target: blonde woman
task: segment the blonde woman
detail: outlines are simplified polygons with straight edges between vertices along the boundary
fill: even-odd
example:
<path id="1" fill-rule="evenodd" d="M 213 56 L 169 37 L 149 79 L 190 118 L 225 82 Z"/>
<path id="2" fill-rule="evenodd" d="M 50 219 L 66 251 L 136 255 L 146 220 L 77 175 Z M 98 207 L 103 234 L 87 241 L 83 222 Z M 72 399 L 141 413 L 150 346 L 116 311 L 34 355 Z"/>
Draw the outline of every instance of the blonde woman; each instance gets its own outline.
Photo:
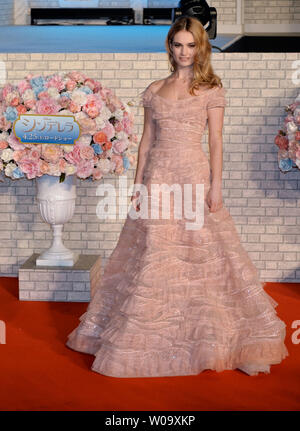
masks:
<path id="1" fill-rule="evenodd" d="M 135 217 L 128 215 L 120 235 L 119 240 L 106 265 L 104 274 L 79 325 L 68 337 L 67 346 L 75 350 L 94 355 L 93 371 L 113 377 L 146 377 L 194 375 L 208 369 L 220 372 L 224 370 L 239 370 L 251 375 L 270 372 L 270 365 L 280 363 L 288 354 L 285 344 L 286 324 L 277 317 L 275 308 L 278 304 L 264 290 L 256 268 L 241 243 L 232 218 L 222 202 L 222 134 L 226 91 L 211 65 L 211 47 L 205 30 L 197 18 L 181 17 L 170 28 L 166 42 L 166 46 L 172 73 L 165 78 L 151 83 L 142 94 L 144 110 L 144 129 L 140 143 L 135 181 L 136 192 L 131 196 Z M 163 199 L 158 199 L 153 185 L 173 187 L 175 191 L 171 198 L 171 209 L 167 217 L 162 217 Z M 208 124 L 210 160 L 202 149 L 201 139 Z M 193 223 L 190 216 L 195 215 L 200 207 L 203 217 Z"/>

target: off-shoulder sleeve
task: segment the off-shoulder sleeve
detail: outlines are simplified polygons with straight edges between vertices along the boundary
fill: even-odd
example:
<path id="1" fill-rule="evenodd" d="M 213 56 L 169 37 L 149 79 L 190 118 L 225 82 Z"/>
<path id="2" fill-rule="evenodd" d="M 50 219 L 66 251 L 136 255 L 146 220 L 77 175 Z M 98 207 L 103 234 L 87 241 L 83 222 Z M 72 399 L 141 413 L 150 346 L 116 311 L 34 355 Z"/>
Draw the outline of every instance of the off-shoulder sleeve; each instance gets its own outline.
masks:
<path id="1" fill-rule="evenodd" d="M 227 101 L 225 96 L 227 91 L 224 87 L 218 87 L 215 89 L 213 89 L 211 93 L 208 97 L 207 109 L 218 107 L 223 107 L 227 106 Z"/>
<path id="2" fill-rule="evenodd" d="M 151 107 L 151 103 L 153 94 L 152 89 L 151 91 L 150 86 L 148 86 L 141 94 L 141 105 L 145 107 Z"/>

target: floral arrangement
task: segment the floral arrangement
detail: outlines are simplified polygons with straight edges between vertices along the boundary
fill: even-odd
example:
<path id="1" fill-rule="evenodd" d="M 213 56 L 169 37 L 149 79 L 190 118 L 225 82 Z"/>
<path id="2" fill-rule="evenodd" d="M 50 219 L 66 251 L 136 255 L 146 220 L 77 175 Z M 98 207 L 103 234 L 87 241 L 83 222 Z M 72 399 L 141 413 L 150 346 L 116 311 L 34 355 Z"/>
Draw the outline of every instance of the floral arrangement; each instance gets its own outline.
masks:
<path id="1" fill-rule="evenodd" d="M 135 155 L 130 153 L 131 147 L 136 146 L 137 136 L 133 134 L 133 116 L 130 110 L 129 104 L 124 104 L 115 96 L 111 90 L 102 86 L 100 82 L 87 77 L 81 72 L 74 71 L 69 73 L 59 73 L 47 76 L 34 76 L 30 74 L 16 85 L 6 84 L 0 91 L 0 174 L 15 179 L 23 178 L 32 179 L 46 174 L 60 177 L 60 183 L 64 180 L 66 175 L 75 174 L 82 179 L 100 180 L 105 174 L 112 173 L 119 175 L 125 172 L 135 160 Z M 28 114 L 51 115 L 73 115 L 80 128 L 80 137 L 72 144 L 45 144 L 23 143 L 14 135 L 13 124 L 20 114 Z"/>
<path id="2" fill-rule="evenodd" d="M 274 141 L 279 148 L 278 153 L 278 161 L 279 169 L 284 173 L 291 171 L 293 167 L 300 169 L 300 96 L 299 94 L 294 103 L 286 106 L 285 110 L 287 113 L 282 129 L 278 130 L 278 133 Z"/>

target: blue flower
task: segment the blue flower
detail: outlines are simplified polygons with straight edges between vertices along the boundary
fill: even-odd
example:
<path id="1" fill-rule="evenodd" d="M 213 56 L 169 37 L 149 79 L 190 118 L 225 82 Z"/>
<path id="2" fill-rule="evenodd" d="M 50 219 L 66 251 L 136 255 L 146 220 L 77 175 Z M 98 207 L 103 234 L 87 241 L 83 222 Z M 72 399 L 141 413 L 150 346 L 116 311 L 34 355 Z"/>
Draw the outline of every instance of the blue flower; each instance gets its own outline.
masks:
<path id="1" fill-rule="evenodd" d="M 92 146 L 94 150 L 95 154 L 101 154 L 103 151 L 102 147 L 98 144 L 92 144 Z"/>
<path id="2" fill-rule="evenodd" d="M 24 173 L 18 168 L 20 167 L 18 167 L 12 171 L 12 178 L 18 179 L 24 177 Z"/>
<path id="3" fill-rule="evenodd" d="M 18 116 L 18 113 L 16 108 L 9 106 L 4 113 L 4 115 L 7 121 L 12 121 L 12 122 L 16 120 Z"/>
<path id="4" fill-rule="evenodd" d="M 291 170 L 292 168 L 292 160 L 288 158 L 289 159 L 281 159 L 279 162 L 279 167 L 282 172 L 287 172 Z"/>
<path id="5" fill-rule="evenodd" d="M 123 165 L 126 171 L 130 166 L 130 163 L 128 158 L 125 156 L 123 158 Z"/>
<path id="6" fill-rule="evenodd" d="M 94 92 L 87 86 L 83 86 L 79 88 L 81 89 L 80 90 L 86 93 L 86 94 L 90 94 Z"/>
<path id="7" fill-rule="evenodd" d="M 33 88 L 32 88 L 34 92 L 36 97 L 37 97 L 39 93 L 46 90 L 46 88 L 44 87 L 33 86 Z"/>
<path id="8" fill-rule="evenodd" d="M 64 92 L 63 93 L 62 91 L 61 96 L 65 96 L 69 98 L 71 98 L 70 93 L 67 91 Z"/>
<path id="9" fill-rule="evenodd" d="M 32 87 L 44 87 L 45 81 L 45 79 L 41 76 L 37 76 L 39 77 L 32 78 L 30 81 Z"/>

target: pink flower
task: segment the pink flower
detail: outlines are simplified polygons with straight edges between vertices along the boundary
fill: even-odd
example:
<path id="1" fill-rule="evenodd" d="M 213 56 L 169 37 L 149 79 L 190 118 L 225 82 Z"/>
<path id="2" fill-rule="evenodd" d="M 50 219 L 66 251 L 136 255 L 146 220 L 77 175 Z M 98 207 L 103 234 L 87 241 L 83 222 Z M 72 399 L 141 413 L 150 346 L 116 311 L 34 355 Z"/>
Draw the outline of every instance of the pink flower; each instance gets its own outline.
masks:
<path id="1" fill-rule="evenodd" d="M 100 111 L 103 105 L 103 103 L 102 101 L 97 95 L 93 94 L 88 94 L 86 103 L 83 108 L 83 110 L 87 111 L 89 109 L 93 107 L 97 108 Z"/>
<path id="2" fill-rule="evenodd" d="M 94 168 L 94 161 L 92 160 L 82 160 L 77 167 L 77 176 L 80 178 L 84 179 L 92 175 Z"/>
<path id="3" fill-rule="evenodd" d="M 55 144 L 46 144 L 42 145 L 42 156 L 45 161 L 52 163 L 57 163 L 59 159 L 59 158 L 63 156 L 63 152 L 59 145 Z"/>
<path id="4" fill-rule="evenodd" d="M 27 107 L 25 108 L 32 109 L 34 108 L 36 104 L 36 100 L 32 99 L 28 99 L 30 100 L 26 100 L 24 103 L 24 105 Z"/>
<path id="5" fill-rule="evenodd" d="M 96 84 L 95 80 L 94 80 L 90 78 L 89 78 L 84 81 L 84 85 L 89 87 L 93 92 L 96 86 Z"/>
<path id="6" fill-rule="evenodd" d="M 82 134 L 78 139 L 77 141 L 76 139 L 76 144 L 81 146 L 84 145 L 89 146 L 91 143 L 92 137 L 88 134 L 84 135 Z"/>
<path id="7" fill-rule="evenodd" d="M 69 110 L 74 113 L 79 112 L 81 110 L 81 106 L 78 104 L 77 104 L 73 101 L 71 101 L 69 105 Z"/>
<path id="8" fill-rule="evenodd" d="M 58 176 L 60 176 L 61 172 L 60 170 L 59 163 L 49 163 L 49 175 Z"/>
<path id="9" fill-rule="evenodd" d="M 14 150 L 13 159 L 14 161 L 19 162 L 22 158 L 26 156 L 26 150 L 16 150 L 15 152 Z"/>
<path id="10" fill-rule="evenodd" d="M 61 76 L 57 75 L 54 75 L 50 80 L 46 82 L 45 86 L 48 88 L 51 87 L 55 87 L 58 91 L 62 91 L 65 87 L 65 85 Z"/>
<path id="11" fill-rule="evenodd" d="M 97 108 L 93 107 L 91 109 L 90 107 L 87 111 L 87 114 L 90 116 L 88 117 L 95 118 L 99 115 L 99 112 Z"/>
<path id="12" fill-rule="evenodd" d="M 49 164 L 45 161 L 41 159 L 39 159 L 39 171 L 43 174 L 48 174 L 49 172 Z"/>
<path id="13" fill-rule="evenodd" d="M 65 172 L 65 170 L 67 163 L 65 159 L 63 158 L 61 158 L 58 163 L 59 168 L 60 172 Z"/>
<path id="14" fill-rule="evenodd" d="M 56 114 L 61 108 L 60 106 L 54 99 L 50 98 L 43 98 L 36 103 L 36 111 L 38 114 L 47 115 Z"/>
<path id="15" fill-rule="evenodd" d="M 80 153 L 80 146 L 75 144 L 74 148 L 71 152 L 64 155 L 64 158 L 70 163 L 74 165 L 78 165 L 79 164 L 81 160 Z"/>
<path id="16" fill-rule="evenodd" d="M 14 133 L 11 133 L 9 137 L 8 136 L 7 141 L 12 149 L 15 150 L 21 150 L 25 148 L 25 145 L 19 141 L 20 140 L 16 137 Z"/>
<path id="17" fill-rule="evenodd" d="M 300 131 L 297 131 L 295 134 L 295 138 L 296 140 L 300 140 Z"/>
<path id="18" fill-rule="evenodd" d="M 0 116 L 0 130 L 5 131 L 6 131 L 11 128 L 11 121 L 7 121 L 5 117 L 4 116 Z"/>
<path id="19" fill-rule="evenodd" d="M 41 150 L 39 148 L 35 148 L 35 146 L 29 150 L 28 154 L 28 158 L 34 159 L 38 160 L 40 158 L 41 154 Z"/>
<path id="20" fill-rule="evenodd" d="M 288 143 L 289 143 L 288 139 L 284 136 L 280 134 L 278 134 L 275 138 L 274 142 L 280 149 L 284 149 L 287 150 L 288 148 Z"/>
<path id="21" fill-rule="evenodd" d="M 103 177 L 103 173 L 99 168 L 95 168 L 93 172 L 93 180 L 98 180 L 102 178 Z"/>
<path id="22" fill-rule="evenodd" d="M 290 106 L 289 104 L 289 108 L 293 111 L 296 109 L 299 104 L 299 102 L 296 102 L 292 103 Z"/>
<path id="23" fill-rule="evenodd" d="M 6 99 L 9 93 L 11 93 L 14 89 L 12 85 L 11 84 L 7 84 L 3 87 L 2 94 L 3 99 Z"/>
<path id="24" fill-rule="evenodd" d="M 16 107 L 20 102 L 20 100 L 19 96 L 15 95 L 12 95 L 12 96 L 8 98 L 9 102 L 9 105 L 12 106 Z"/>
<path id="25" fill-rule="evenodd" d="M 100 92 L 101 96 L 104 100 L 108 97 L 110 97 L 108 98 L 112 97 L 113 94 L 111 89 L 109 88 L 101 88 Z"/>
<path id="26" fill-rule="evenodd" d="M 108 121 L 106 121 L 106 126 L 100 130 L 106 134 L 108 140 L 111 140 L 115 135 L 115 129 L 113 125 Z"/>
<path id="27" fill-rule="evenodd" d="M 285 125 L 289 122 L 293 121 L 294 119 L 293 115 L 292 114 L 288 114 L 284 120 L 284 125 Z"/>
<path id="28" fill-rule="evenodd" d="M 97 127 L 95 122 L 96 121 L 91 118 L 87 117 L 83 118 L 80 118 L 77 120 L 80 126 L 82 134 L 87 133 L 92 134 L 92 135 L 96 133 Z"/>
<path id="29" fill-rule="evenodd" d="M 83 74 L 77 71 L 73 71 L 68 74 L 68 76 L 71 80 L 75 80 L 74 81 L 83 83 L 86 79 L 86 76 Z"/>
<path id="30" fill-rule="evenodd" d="M 27 112 L 27 109 L 24 105 L 20 104 L 21 105 L 16 106 L 16 108 L 18 112 L 19 116 L 21 114 L 23 114 Z"/>
<path id="31" fill-rule="evenodd" d="M 90 146 L 80 146 L 80 154 L 82 159 L 86 159 L 88 160 L 93 159 L 94 155 L 94 151 L 92 147 Z"/>
<path id="32" fill-rule="evenodd" d="M 288 150 L 288 154 L 290 159 L 295 160 L 296 158 L 296 154 L 300 149 L 300 144 L 299 142 L 294 140 L 290 142 Z"/>
<path id="33" fill-rule="evenodd" d="M 7 142 L 2 140 L 1 142 L 0 140 L 0 150 L 2 150 L 8 147 L 8 143 Z"/>
<path id="34" fill-rule="evenodd" d="M 39 171 L 39 164 L 37 160 L 25 158 L 22 158 L 22 160 L 20 160 L 18 164 L 22 172 L 26 174 L 27 178 L 30 179 L 34 178 L 38 175 Z"/>
<path id="35" fill-rule="evenodd" d="M 116 131 L 117 132 L 121 132 L 123 129 L 122 123 L 121 122 L 117 120 L 115 124 L 114 123 L 114 127 Z"/>
<path id="36" fill-rule="evenodd" d="M 114 111 L 115 113 L 116 107 L 113 103 L 109 102 L 106 104 L 107 108 L 113 113 Z"/>
<path id="37" fill-rule="evenodd" d="M 42 91 L 38 93 L 38 99 L 47 98 L 49 98 L 49 94 L 48 91 Z"/>
<path id="38" fill-rule="evenodd" d="M 112 162 L 114 163 L 116 171 L 117 169 L 119 170 L 122 166 L 123 168 L 123 160 L 121 156 L 119 155 L 113 154 L 111 158 Z"/>
<path id="39" fill-rule="evenodd" d="M 100 92 L 102 89 L 103 88 L 101 82 L 100 82 L 96 80 L 94 80 L 94 84 L 95 86 L 93 92 L 95 93 L 99 93 L 99 97 L 101 96 Z"/>
<path id="40" fill-rule="evenodd" d="M 124 130 L 127 134 L 131 134 L 132 132 L 132 123 L 129 117 L 130 116 L 124 116 L 124 117 L 121 122 L 122 126 Z"/>
<path id="41" fill-rule="evenodd" d="M 113 144 L 113 151 L 116 153 L 122 153 L 126 150 L 128 146 L 128 142 L 127 142 L 124 140 L 114 140 L 112 144 Z"/>
<path id="42" fill-rule="evenodd" d="M 66 107 L 67 109 L 70 104 L 70 99 L 66 96 L 62 96 L 58 101 L 61 107 L 65 109 Z"/>
<path id="43" fill-rule="evenodd" d="M 18 83 L 18 89 L 21 95 L 22 94 L 28 89 L 31 89 L 32 88 L 30 84 L 27 80 L 23 80 Z"/>
<path id="44" fill-rule="evenodd" d="M 76 88 L 77 84 L 76 81 L 72 80 L 68 80 L 66 84 L 66 87 L 68 91 L 72 91 Z"/>

